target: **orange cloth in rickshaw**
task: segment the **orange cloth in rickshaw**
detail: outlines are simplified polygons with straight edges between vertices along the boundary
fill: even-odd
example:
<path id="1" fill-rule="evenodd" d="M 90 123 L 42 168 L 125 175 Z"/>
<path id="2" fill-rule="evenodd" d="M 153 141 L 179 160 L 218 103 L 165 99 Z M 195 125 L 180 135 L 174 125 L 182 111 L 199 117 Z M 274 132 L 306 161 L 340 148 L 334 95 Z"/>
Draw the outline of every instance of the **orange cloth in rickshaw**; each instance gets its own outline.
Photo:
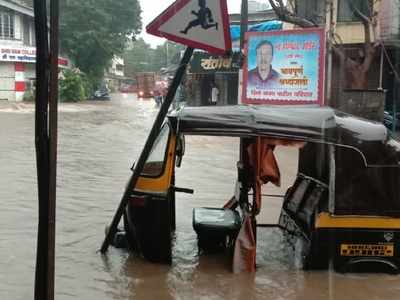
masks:
<path id="1" fill-rule="evenodd" d="M 245 215 L 243 223 L 235 242 L 233 262 L 233 272 L 238 273 L 243 271 L 250 272 L 254 272 L 256 263 L 256 225 L 255 216 L 260 213 L 262 196 L 261 189 L 262 185 L 266 183 L 271 182 L 277 186 L 280 186 L 280 171 L 275 157 L 273 151 L 277 145 L 294 146 L 301 147 L 305 144 L 303 142 L 291 141 L 275 139 L 263 138 L 258 137 L 256 143 L 252 144 L 247 148 L 247 152 L 249 160 L 249 164 L 254 170 L 254 182 L 248 183 L 253 189 L 253 196 L 252 211 Z"/>
<path id="2" fill-rule="evenodd" d="M 249 161 L 250 166 L 254 169 L 254 182 L 250 183 L 253 189 L 253 209 L 252 214 L 255 215 L 259 214 L 261 207 L 261 201 L 262 197 L 261 190 L 262 185 L 266 183 L 271 182 L 277 186 L 280 186 L 280 173 L 278 165 L 275 157 L 273 152 L 276 146 L 268 143 L 268 140 L 257 138 L 257 142 L 249 146 L 247 150 Z"/>

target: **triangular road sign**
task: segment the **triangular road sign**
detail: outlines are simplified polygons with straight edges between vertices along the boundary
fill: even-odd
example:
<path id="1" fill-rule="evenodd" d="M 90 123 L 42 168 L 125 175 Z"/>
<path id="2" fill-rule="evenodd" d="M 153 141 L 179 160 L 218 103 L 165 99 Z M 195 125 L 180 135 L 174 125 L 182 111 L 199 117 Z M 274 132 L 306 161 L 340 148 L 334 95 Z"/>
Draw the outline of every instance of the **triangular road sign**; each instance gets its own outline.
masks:
<path id="1" fill-rule="evenodd" d="M 146 31 L 151 34 L 171 40 L 188 46 L 192 48 L 197 48 L 205 50 L 211 53 L 224 54 L 231 50 L 231 43 L 228 12 L 226 0 L 177 0 L 160 15 L 146 27 Z"/>

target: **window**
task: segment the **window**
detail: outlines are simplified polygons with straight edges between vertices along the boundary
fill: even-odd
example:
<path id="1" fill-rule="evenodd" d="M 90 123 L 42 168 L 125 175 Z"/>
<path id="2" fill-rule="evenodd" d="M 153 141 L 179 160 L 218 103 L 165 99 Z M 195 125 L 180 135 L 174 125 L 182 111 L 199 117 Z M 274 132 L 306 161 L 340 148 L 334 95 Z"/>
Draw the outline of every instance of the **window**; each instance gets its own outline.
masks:
<path id="1" fill-rule="evenodd" d="M 298 16 L 316 23 L 317 24 L 321 24 L 325 22 L 325 1 L 317 0 L 297 0 L 296 3 L 296 12 Z"/>
<path id="2" fill-rule="evenodd" d="M 124 65 L 120 64 L 117 64 L 116 66 L 116 70 L 119 71 L 123 71 L 124 69 Z"/>
<path id="3" fill-rule="evenodd" d="M 14 39 L 14 16 L 11 12 L 0 11 L 0 39 Z"/>
<path id="4" fill-rule="evenodd" d="M 142 175 L 149 177 L 159 177 L 162 173 L 164 168 L 164 164 L 166 156 L 170 130 L 168 125 L 164 125 L 161 130 L 161 131 L 154 144 L 149 156 L 143 168 Z"/>
<path id="5" fill-rule="evenodd" d="M 349 22 L 360 21 L 359 19 L 354 13 L 350 5 L 350 0 L 339 0 L 338 13 L 338 21 L 341 22 Z M 367 0 L 351 0 L 352 5 L 365 15 L 368 16 L 370 15 L 369 11 L 368 2 Z"/>
<path id="6" fill-rule="evenodd" d="M 23 20 L 23 41 L 24 45 L 31 45 L 30 27 L 30 23 L 27 16 L 25 16 Z"/>

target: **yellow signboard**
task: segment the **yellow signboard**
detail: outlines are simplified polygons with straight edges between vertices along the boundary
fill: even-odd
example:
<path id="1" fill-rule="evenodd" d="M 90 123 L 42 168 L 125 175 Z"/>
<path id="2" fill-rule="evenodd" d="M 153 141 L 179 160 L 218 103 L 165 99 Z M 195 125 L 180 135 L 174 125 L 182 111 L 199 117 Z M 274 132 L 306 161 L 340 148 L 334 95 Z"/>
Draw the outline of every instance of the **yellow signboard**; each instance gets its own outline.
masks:
<path id="1" fill-rule="evenodd" d="M 340 251 L 340 255 L 343 256 L 371 256 L 390 257 L 394 256 L 394 245 L 392 244 L 381 244 L 383 245 L 375 244 L 341 244 Z"/>

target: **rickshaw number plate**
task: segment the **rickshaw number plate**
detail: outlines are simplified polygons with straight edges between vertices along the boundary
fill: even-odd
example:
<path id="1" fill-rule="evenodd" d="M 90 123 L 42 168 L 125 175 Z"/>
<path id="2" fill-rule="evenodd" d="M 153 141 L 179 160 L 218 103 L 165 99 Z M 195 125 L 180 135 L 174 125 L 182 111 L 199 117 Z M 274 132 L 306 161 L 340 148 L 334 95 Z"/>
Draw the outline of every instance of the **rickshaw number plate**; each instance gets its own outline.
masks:
<path id="1" fill-rule="evenodd" d="M 341 244 L 340 251 L 340 255 L 343 256 L 371 256 L 390 257 L 394 256 L 394 245 L 392 244 L 378 245 L 380 244 Z"/>

